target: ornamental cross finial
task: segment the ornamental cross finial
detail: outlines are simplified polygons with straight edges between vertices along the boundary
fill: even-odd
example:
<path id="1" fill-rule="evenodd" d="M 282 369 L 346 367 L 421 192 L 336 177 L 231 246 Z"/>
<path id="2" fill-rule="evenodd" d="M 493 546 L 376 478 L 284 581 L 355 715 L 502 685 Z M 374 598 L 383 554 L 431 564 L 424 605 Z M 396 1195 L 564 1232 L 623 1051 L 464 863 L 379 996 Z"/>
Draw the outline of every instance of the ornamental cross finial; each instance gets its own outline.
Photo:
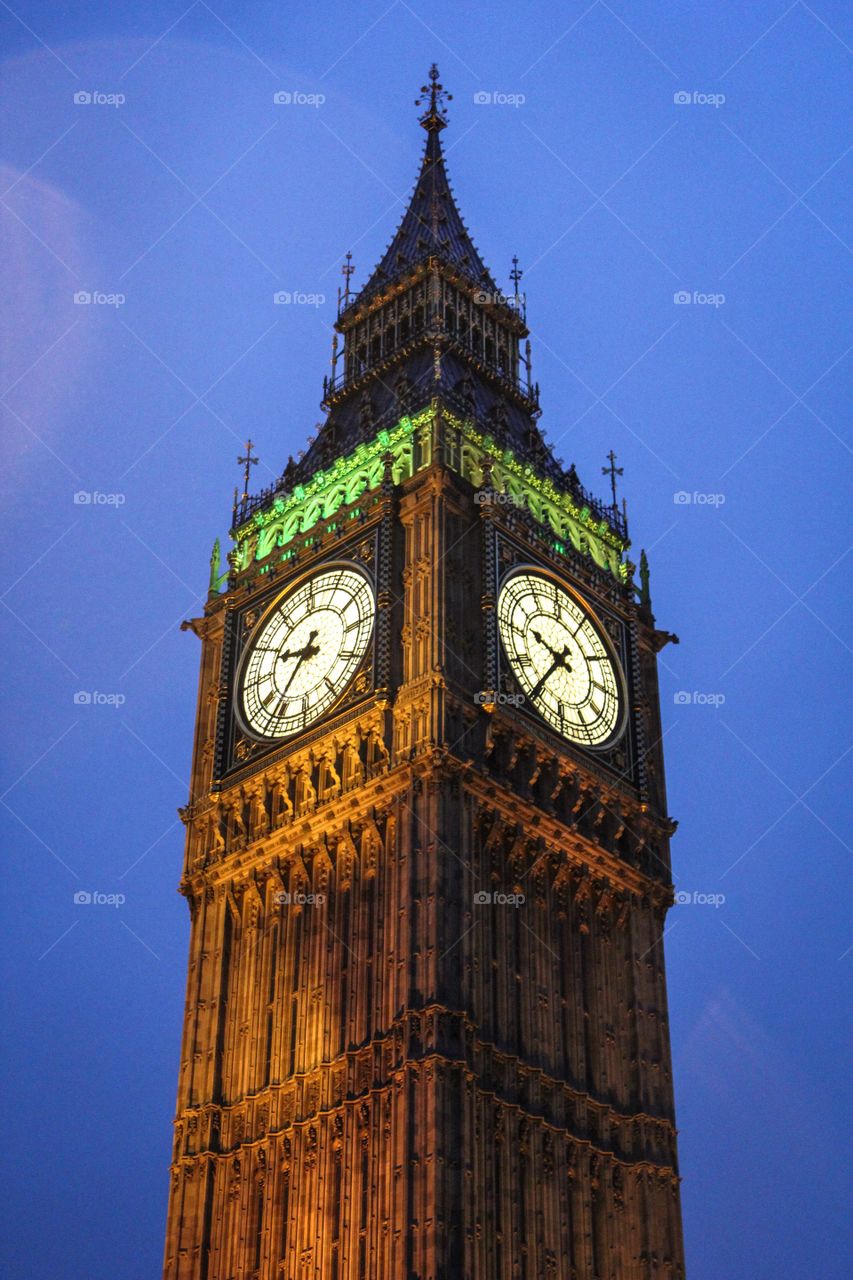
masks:
<path id="1" fill-rule="evenodd" d="M 341 269 L 345 282 L 343 293 L 339 300 L 345 308 L 350 298 L 350 280 L 356 268 L 352 265 L 352 254 L 349 250 L 346 255 L 345 262 Z"/>
<path id="2" fill-rule="evenodd" d="M 512 260 L 512 268 L 509 274 L 510 278 L 514 285 L 515 296 L 518 297 L 519 291 L 518 287 L 524 273 L 518 266 L 519 258 L 515 255 Z"/>
<path id="3" fill-rule="evenodd" d="M 617 505 L 616 477 L 624 474 L 624 468 L 615 466 L 617 456 L 611 447 L 611 449 L 607 456 L 610 464 L 608 467 L 602 467 L 602 474 L 610 476 L 612 495 L 612 504 L 615 509 Z"/>
<path id="4" fill-rule="evenodd" d="M 437 64 L 433 63 L 429 73 L 429 84 L 421 86 L 420 97 L 414 101 L 416 106 L 423 106 L 427 108 L 425 112 L 420 118 L 421 125 L 429 132 L 438 131 L 445 127 L 447 123 L 447 113 L 445 104 L 452 100 L 452 94 L 448 93 L 439 81 L 439 74 Z"/>
<path id="5" fill-rule="evenodd" d="M 518 258 L 516 254 L 512 260 L 512 268 L 509 275 L 514 287 L 514 295 L 513 304 L 517 312 L 521 315 L 522 319 L 526 319 L 526 298 L 519 291 L 519 285 L 524 273 L 518 264 Z"/>
<path id="6" fill-rule="evenodd" d="M 250 472 L 250 466 L 258 463 L 259 458 L 251 455 L 254 447 L 252 440 L 248 438 L 246 446 L 246 452 L 245 456 L 238 456 L 237 461 L 239 465 L 245 465 L 244 478 L 244 490 L 242 495 L 243 501 L 247 500 L 248 496 Z"/>

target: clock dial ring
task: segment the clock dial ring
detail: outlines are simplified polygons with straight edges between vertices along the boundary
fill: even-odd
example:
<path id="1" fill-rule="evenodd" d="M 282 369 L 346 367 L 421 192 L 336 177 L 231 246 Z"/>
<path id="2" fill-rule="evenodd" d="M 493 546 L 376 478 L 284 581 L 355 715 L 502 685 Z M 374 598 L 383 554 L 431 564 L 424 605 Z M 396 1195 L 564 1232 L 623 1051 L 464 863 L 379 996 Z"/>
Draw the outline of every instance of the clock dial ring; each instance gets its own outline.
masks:
<path id="1" fill-rule="evenodd" d="M 364 571 L 349 562 L 325 564 L 294 584 L 274 600 L 254 630 L 240 663 L 236 685 L 235 712 L 242 729 L 259 741 L 281 741 L 300 733 L 329 712 L 348 688 L 368 650 L 374 629 L 376 608 L 374 588 Z"/>
<path id="2" fill-rule="evenodd" d="M 609 747 L 625 732 L 627 699 L 624 676 L 610 640 L 592 610 L 580 596 L 555 577 L 534 566 L 517 566 L 505 577 L 498 595 L 498 627 L 505 655 L 528 704 L 561 736 L 577 745 L 596 750 Z"/>

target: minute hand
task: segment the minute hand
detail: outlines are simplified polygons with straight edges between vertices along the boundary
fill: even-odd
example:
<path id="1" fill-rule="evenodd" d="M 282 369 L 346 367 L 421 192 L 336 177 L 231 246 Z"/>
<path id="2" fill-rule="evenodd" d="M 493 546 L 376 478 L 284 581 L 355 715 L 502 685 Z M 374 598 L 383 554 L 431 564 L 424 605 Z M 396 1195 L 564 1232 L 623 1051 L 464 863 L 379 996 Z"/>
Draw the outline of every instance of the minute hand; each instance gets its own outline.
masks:
<path id="1" fill-rule="evenodd" d="M 554 660 L 548 669 L 531 689 L 527 696 L 531 699 L 535 699 L 550 677 L 559 666 L 564 665 L 564 655 L 555 654 Z"/>
<path id="2" fill-rule="evenodd" d="M 299 670 L 303 661 L 307 658 L 315 656 L 320 651 L 313 643 L 318 633 L 315 629 L 310 633 L 307 645 L 298 653 L 298 659 L 282 692 L 282 697 L 286 694 L 295 676 Z"/>

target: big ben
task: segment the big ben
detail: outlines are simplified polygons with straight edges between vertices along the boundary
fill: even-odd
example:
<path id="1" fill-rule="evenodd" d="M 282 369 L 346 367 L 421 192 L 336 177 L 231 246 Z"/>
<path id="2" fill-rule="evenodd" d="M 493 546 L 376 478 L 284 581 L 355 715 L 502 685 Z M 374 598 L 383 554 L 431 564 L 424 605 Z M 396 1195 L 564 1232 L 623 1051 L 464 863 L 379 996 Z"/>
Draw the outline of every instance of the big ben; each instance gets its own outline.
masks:
<path id="1" fill-rule="evenodd" d="M 182 889 L 190 907 L 191 935 L 164 1272 L 166 1280 L 675 1280 L 685 1276 L 662 933 L 672 893 L 655 655 L 670 636 L 655 626 L 645 564 L 635 585 L 623 510 L 593 497 L 545 442 L 518 265 L 504 293 L 483 262 L 455 204 L 441 148 L 448 101 L 434 67 L 420 102 L 426 141 L 416 185 L 399 228 L 366 284 L 342 290 L 321 430 L 270 489 L 236 502 L 227 572 L 214 561 L 205 615 L 188 624 L 201 640 L 201 669 Z"/>

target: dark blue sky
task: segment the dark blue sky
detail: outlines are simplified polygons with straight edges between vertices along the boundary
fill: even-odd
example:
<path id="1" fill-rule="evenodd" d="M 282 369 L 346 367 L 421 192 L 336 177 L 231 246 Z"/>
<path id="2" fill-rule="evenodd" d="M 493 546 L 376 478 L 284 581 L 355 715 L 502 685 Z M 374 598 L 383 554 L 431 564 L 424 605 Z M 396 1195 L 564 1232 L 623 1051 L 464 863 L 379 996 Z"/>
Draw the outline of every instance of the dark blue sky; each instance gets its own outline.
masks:
<path id="1" fill-rule="evenodd" d="M 178 624 L 201 609 L 212 539 L 226 535 L 239 446 L 251 434 L 263 459 L 254 479 L 267 484 L 317 423 L 341 258 L 350 247 L 362 282 L 392 235 L 415 176 L 422 139 L 412 102 L 433 58 L 454 98 L 446 141 L 455 194 L 489 266 L 504 281 L 514 252 L 521 258 L 547 433 L 588 486 L 607 491 L 599 470 L 612 446 L 619 456 L 635 545 L 649 548 L 657 623 L 682 637 L 662 654 L 662 693 L 679 907 L 670 914 L 667 951 L 690 1280 L 840 1280 L 844 1271 L 844 1000 L 849 998 L 849 870 L 843 807 L 849 776 L 849 458 L 844 392 L 849 376 L 849 62 L 853 28 L 841 2 L 535 3 L 215 4 L 153 3 L 147 5 L 15 3 L 0 10 L 5 47 L 3 407 L 6 576 L 2 608 L 7 676 L 2 824 L 5 847 L 5 1271 L 33 1279 L 148 1280 L 160 1267 L 188 932 L 186 904 L 176 895 L 195 703 L 199 643 Z M 326 296 L 324 303 L 272 304 L 279 291 Z M 77 892 L 124 897 L 123 903 L 74 903 Z M 325 98 L 275 105 L 275 92 Z M 75 304 L 75 292 L 113 299 Z"/>

